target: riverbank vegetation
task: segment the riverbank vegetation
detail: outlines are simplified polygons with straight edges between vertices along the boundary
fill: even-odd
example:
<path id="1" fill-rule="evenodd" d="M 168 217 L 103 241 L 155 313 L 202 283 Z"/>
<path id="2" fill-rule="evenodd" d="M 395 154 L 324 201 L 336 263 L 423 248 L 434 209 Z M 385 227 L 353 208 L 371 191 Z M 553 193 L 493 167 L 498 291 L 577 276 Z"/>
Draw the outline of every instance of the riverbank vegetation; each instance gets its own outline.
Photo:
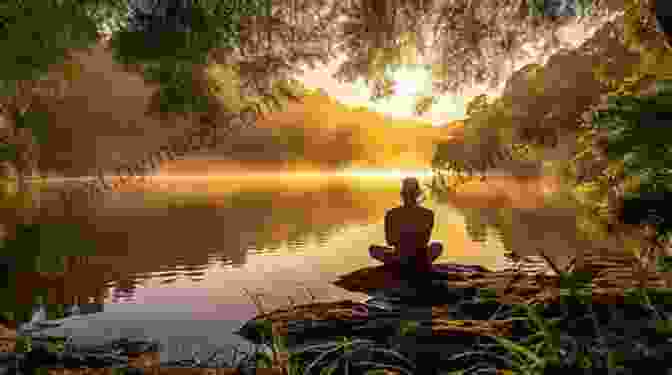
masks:
<path id="1" fill-rule="evenodd" d="M 510 159 L 534 160 L 544 164 L 544 171 L 562 177 L 562 186 L 559 193 L 550 198 L 551 205 L 577 208 L 577 229 L 589 238 L 598 240 L 617 233 L 625 236 L 631 251 L 652 246 L 663 248 L 667 240 L 667 221 L 661 212 L 645 211 L 655 202 L 660 202 L 668 188 L 667 175 L 668 162 L 664 122 L 669 112 L 669 94 L 667 90 L 672 52 L 665 43 L 665 35 L 654 30 L 650 4 L 642 1 L 630 1 L 623 16 L 606 23 L 595 35 L 576 50 L 564 51 L 550 57 L 545 66 L 531 65 L 519 71 L 508 81 L 503 95 L 498 98 L 478 97 L 469 104 L 469 117 L 465 122 L 464 145 L 445 144 L 438 148 L 434 160 L 436 171 L 457 173 L 459 184 Z M 648 223 L 656 231 L 654 236 L 643 234 Z"/>

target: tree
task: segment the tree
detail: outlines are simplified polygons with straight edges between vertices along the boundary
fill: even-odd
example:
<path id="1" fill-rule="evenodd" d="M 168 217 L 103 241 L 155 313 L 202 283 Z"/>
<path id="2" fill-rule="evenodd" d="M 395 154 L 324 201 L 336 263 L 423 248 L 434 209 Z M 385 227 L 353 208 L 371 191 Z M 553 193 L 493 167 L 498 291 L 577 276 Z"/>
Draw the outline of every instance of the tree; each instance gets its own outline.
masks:
<path id="1" fill-rule="evenodd" d="M 241 50 L 240 36 L 242 25 L 262 13 L 267 15 L 271 10 L 269 0 L 249 0 L 233 3 L 222 1 L 165 0 L 161 1 L 122 0 L 54 1 L 32 1 L 3 3 L 1 7 L 0 32 L 4 36 L 0 45 L 7 53 L 3 54 L 0 87 L 2 91 L 1 115 L 16 124 L 24 117 L 32 120 L 23 122 L 23 127 L 34 136 L 44 135 L 44 131 L 35 120 L 41 113 L 32 111 L 31 103 L 38 99 L 34 95 L 50 95 L 40 86 L 46 86 L 45 79 L 56 64 L 62 63 L 65 78 L 72 78 L 73 66 L 68 59 L 71 51 L 86 48 L 98 41 L 104 32 L 110 35 L 110 47 L 114 50 L 116 59 L 130 68 L 143 73 L 148 81 L 161 84 L 149 110 L 157 114 L 202 112 L 201 123 L 213 129 L 222 122 L 222 110 L 212 91 L 213 82 L 204 70 L 212 60 L 227 60 L 220 51 Z M 240 109 L 242 124 L 253 122 L 254 118 L 247 115 L 261 112 L 261 105 L 278 104 L 277 95 L 298 100 L 297 94 L 292 93 L 290 80 L 279 79 L 264 86 L 258 83 L 271 78 L 254 69 L 261 62 L 266 69 L 279 66 L 267 57 L 263 60 L 248 64 L 241 62 L 243 76 L 256 78 L 244 84 L 254 86 L 260 99 L 249 101 L 249 109 Z M 16 167 L 20 167 L 21 160 L 31 158 L 18 147 L 16 135 L 2 141 L 4 158 L 11 156 Z M 189 143 L 200 130 L 187 135 Z M 23 167 L 19 174 L 21 182 L 26 172 Z M 191 145 L 176 147 L 189 150 Z M 145 48 L 149 42 L 156 48 Z M 104 188 L 108 185 L 101 181 Z"/>
<path id="2" fill-rule="evenodd" d="M 0 6 L 0 49 L 4 50 L 0 71 L 0 115 L 9 123 L 9 133 L 2 141 L 1 146 L 3 150 L 0 162 L 7 162 L 16 169 L 19 182 L 19 191 L 26 191 L 25 177 L 31 168 L 36 155 L 36 146 L 34 141 L 44 142 L 45 124 L 44 114 L 34 108 L 35 98 L 41 96 L 58 95 L 58 91 L 50 90 L 64 79 L 72 78 L 72 70 L 68 66 L 71 50 L 86 47 L 97 39 L 97 28 L 95 23 L 87 13 L 87 7 L 73 1 L 25 1 L 23 2 L 3 2 Z M 65 66 L 60 77 L 48 74 L 52 67 L 60 64 Z"/>
<path id="3" fill-rule="evenodd" d="M 160 87 L 148 110 L 159 115 L 197 113 L 201 116 L 199 123 L 215 132 L 217 124 L 231 119 L 216 98 L 216 88 L 221 86 L 206 73 L 212 65 L 234 66 L 239 79 L 241 96 L 249 107 L 240 111 L 240 123 L 249 124 L 267 108 L 279 108 L 278 96 L 294 99 L 301 97 L 296 91 L 278 89 L 277 82 L 288 82 L 303 64 L 313 68 L 317 62 L 326 63 L 338 51 L 346 53 L 346 61 L 340 66 L 336 76 L 350 82 L 362 76 L 373 85 L 375 99 L 392 95 L 389 69 L 409 61 L 417 54 L 425 54 L 428 35 L 433 33 L 435 44 L 431 50 L 441 54 L 433 63 L 443 65 L 435 87 L 441 92 L 480 82 L 489 82 L 494 85 L 499 73 L 487 70 L 494 60 L 506 55 L 512 58 L 523 43 L 541 38 L 550 46 L 558 41 L 551 35 L 564 21 L 546 3 L 541 17 L 530 14 L 527 4 L 514 0 L 499 2 L 456 0 L 449 2 L 406 0 L 364 0 L 343 2 L 326 0 L 247 0 L 236 2 L 220 0 L 75 0 L 3 2 L 0 23 L 4 51 L 11 51 L 13 58 L 3 55 L 9 64 L 2 87 L 11 90 L 16 82 L 32 82 L 48 68 L 64 60 L 70 50 L 88 47 L 105 33 L 117 60 Z M 26 109 L 22 107 L 5 113 L 19 113 Z M 186 142 L 175 149 L 191 149 Z M 603 9 L 596 3 L 597 16 Z M 200 129 L 186 136 L 191 139 Z M 425 26 L 433 27 L 432 33 Z"/>
<path id="4" fill-rule="evenodd" d="M 344 12 L 348 17 L 343 26 L 343 47 L 349 58 L 339 69 L 338 76 L 350 82 L 360 76 L 375 78 L 380 76 L 387 66 L 399 63 L 401 50 L 410 44 L 422 55 L 426 50 L 426 36 L 431 33 L 435 43 L 432 49 L 437 52 L 431 64 L 440 64 L 442 68 L 435 87 L 439 92 L 456 91 L 462 87 L 474 84 L 486 83 L 494 87 L 502 80 L 499 72 L 490 68 L 494 62 L 514 58 L 519 52 L 522 45 L 530 41 L 537 41 L 541 35 L 547 49 L 557 46 L 559 41 L 552 33 L 572 18 L 560 16 L 575 15 L 580 11 L 592 17 L 602 15 L 605 9 L 599 1 L 594 3 L 590 12 L 584 12 L 569 2 L 523 2 L 514 0 L 501 2 L 473 1 L 455 1 L 447 2 L 400 0 L 377 1 L 373 0 L 356 1 Z M 535 3 L 543 4 L 537 13 L 533 12 Z M 428 25 L 433 30 L 428 34 L 422 25 Z M 580 1 L 580 5 L 587 5 L 586 1 Z"/>
<path id="5" fill-rule="evenodd" d="M 472 99 L 466 106 L 466 112 L 467 116 L 471 116 L 477 113 L 487 110 L 489 103 L 489 99 L 487 94 L 481 94 Z"/>
<path id="6" fill-rule="evenodd" d="M 431 109 L 432 105 L 438 103 L 438 97 L 432 96 L 424 96 L 417 100 L 414 107 L 414 114 L 417 116 L 421 116 L 426 113 Z"/>
<path id="7" fill-rule="evenodd" d="M 199 87 L 194 75 L 199 73 L 208 62 L 208 57 L 214 48 L 232 48 L 239 45 L 241 18 L 255 16 L 263 12 L 268 12 L 270 5 L 269 0 L 248 0 L 240 3 L 185 0 L 139 1 L 129 1 L 129 12 L 123 28 L 111 36 L 110 45 L 116 59 L 124 65 L 133 66 L 142 71 L 146 81 L 160 83 L 160 89 L 157 96 L 155 108 L 160 113 L 171 112 L 182 113 L 207 111 L 208 101 L 207 87 Z"/>

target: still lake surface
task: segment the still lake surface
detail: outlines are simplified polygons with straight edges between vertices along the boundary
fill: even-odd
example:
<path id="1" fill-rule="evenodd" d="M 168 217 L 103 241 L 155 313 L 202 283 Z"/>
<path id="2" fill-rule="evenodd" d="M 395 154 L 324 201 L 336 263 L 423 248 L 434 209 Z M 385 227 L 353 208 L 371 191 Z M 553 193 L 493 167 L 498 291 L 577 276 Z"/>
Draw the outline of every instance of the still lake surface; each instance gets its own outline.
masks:
<path id="1" fill-rule="evenodd" d="M 384 244 L 383 218 L 386 210 L 399 205 L 400 179 L 407 175 L 416 175 L 424 183 L 430 184 L 431 176 L 423 171 L 381 173 L 351 173 L 347 175 L 295 173 L 263 173 L 222 176 L 155 176 L 150 184 L 103 195 L 92 203 L 74 197 L 66 202 L 57 193 L 64 183 L 55 183 L 42 189 L 40 217 L 46 222 L 78 224 L 83 237 L 95 243 L 95 255 L 65 256 L 66 273 L 56 290 L 79 302 L 96 301 L 103 304 L 103 312 L 70 320 L 60 328 L 49 330 L 50 334 L 70 334 L 82 342 L 99 342 L 122 336 L 144 335 L 158 338 L 168 346 L 168 359 L 175 359 L 194 345 L 202 348 L 241 342 L 230 333 L 258 312 L 245 291 L 260 295 L 265 309 L 271 309 L 311 301 L 305 287 L 319 300 L 351 299 L 363 302 L 368 296 L 342 290 L 330 284 L 340 275 L 379 263 L 368 256 L 369 244 Z M 493 270 L 509 266 L 504 253 L 512 247 L 523 255 L 534 255 L 534 246 L 542 246 L 561 261 L 571 253 L 574 217 L 572 213 L 543 212 L 544 197 L 556 187 L 554 179 L 541 178 L 517 180 L 504 176 L 493 176 L 485 183 L 472 183 L 457 195 L 438 201 L 429 194 L 423 205 L 435 211 L 435 226 L 431 240 L 444 242 L 444 252 L 436 262 L 479 264 Z M 494 229 L 513 219 L 516 224 L 504 234 Z M 549 250 L 553 241 L 558 241 L 556 250 Z"/>

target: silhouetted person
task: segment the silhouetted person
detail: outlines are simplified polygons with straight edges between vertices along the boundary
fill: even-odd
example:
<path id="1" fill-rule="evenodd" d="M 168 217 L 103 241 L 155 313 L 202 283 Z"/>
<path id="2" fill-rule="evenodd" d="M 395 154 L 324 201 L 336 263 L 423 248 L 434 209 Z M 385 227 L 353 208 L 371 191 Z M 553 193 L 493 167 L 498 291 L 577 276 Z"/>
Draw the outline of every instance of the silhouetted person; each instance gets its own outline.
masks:
<path id="1" fill-rule="evenodd" d="M 373 257 L 387 263 L 394 263 L 399 262 L 403 271 L 414 273 L 420 273 L 428 271 L 432 262 L 442 253 L 442 244 L 435 242 L 428 246 L 434 223 L 434 214 L 432 210 L 419 206 L 418 198 L 422 195 L 417 178 L 405 178 L 402 182 L 401 196 L 403 201 L 403 206 L 397 207 L 388 211 L 385 216 L 385 229 L 386 241 L 393 249 L 372 245 L 369 251 Z"/>

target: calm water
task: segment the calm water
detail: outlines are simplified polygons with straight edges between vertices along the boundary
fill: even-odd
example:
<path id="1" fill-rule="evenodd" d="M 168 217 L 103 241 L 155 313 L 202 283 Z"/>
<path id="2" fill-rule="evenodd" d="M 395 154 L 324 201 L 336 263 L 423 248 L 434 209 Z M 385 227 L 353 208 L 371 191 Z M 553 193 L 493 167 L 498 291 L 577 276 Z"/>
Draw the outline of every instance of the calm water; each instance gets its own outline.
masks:
<path id="1" fill-rule="evenodd" d="M 183 341 L 192 336 L 207 342 L 231 342 L 230 331 L 255 314 L 255 308 L 242 289 L 260 295 L 264 306 L 269 309 L 288 305 L 289 298 L 298 303 L 310 301 L 304 285 L 319 299 L 366 299 L 365 295 L 346 292 L 330 284 L 339 275 L 379 263 L 368 256 L 368 246 L 373 243 L 384 244 L 383 219 L 386 210 L 398 205 L 401 174 L 368 174 L 338 176 L 299 174 L 262 174 L 241 176 L 156 178 L 148 186 L 107 194 L 91 205 L 75 196 L 68 203 L 57 196 L 58 184 L 42 189 L 40 222 L 78 224 L 82 238 L 95 244 L 95 251 L 88 255 L 64 253 L 65 276 L 54 282 L 53 293 L 70 302 L 98 301 L 104 304 L 104 312 L 67 326 L 68 332 L 87 332 L 91 338 L 133 334 L 179 338 Z M 505 249 L 513 249 L 523 255 L 534 255 L 534 248 L 539 245 L 562 261 L 578 245 L 569 239 L 575 237 L 573 213 L 542 210 L 544 196 L 555 188 L 553 181 L 544 179 L 518 181 L 505 177 L 492 177 L 488 182 L 467 186 L 462 193 L 437 201 L 430 196 L 423 204 L 435 211 L 435 226 L 432 239 L 444 243 L 444 254 L 436 261 L 483 265 L 491 269 L 506 267 Z M 422 182 L 430 183 L 429 177 L 418 174 Z"/>

